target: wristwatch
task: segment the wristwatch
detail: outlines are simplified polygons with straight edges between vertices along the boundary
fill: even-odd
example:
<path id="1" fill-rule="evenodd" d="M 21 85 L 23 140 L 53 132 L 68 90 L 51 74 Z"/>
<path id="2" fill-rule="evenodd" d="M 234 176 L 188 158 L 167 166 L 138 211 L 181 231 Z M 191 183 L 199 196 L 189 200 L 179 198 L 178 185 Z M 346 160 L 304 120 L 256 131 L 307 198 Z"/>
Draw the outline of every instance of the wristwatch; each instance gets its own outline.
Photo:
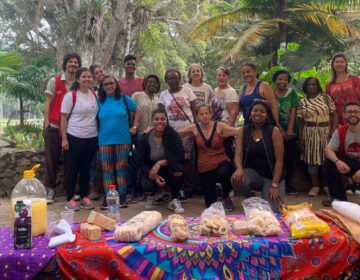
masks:
<path id="1" fill-rule="evenodd" d="M 272 185 L 271 186 L 275 188 L 278 188 L 278 184 L 276 183 L 272 183 Z"/>

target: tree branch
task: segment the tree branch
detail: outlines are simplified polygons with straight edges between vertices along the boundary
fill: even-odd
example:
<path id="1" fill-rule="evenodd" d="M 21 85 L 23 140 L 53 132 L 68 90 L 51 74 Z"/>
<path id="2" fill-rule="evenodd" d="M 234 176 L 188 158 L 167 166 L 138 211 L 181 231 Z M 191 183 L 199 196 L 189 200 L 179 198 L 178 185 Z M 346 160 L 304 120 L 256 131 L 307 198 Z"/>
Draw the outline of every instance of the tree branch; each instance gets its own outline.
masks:
<path id="1" fill-rule="evenodd" d="M 20 16 L 29 27 L 36 32 L 36 27 L 16 5 L 12 4 L 11 4 L 5 0 L 1 0 L 1 1 L 5 7 L 6 7 Z M 56 51 L 56 47 L 50 40 L 50 39 L 41 32 L 38 32 L 39 36 L 52 48 Z"/>
<path id="2" fill-rule="evenodd" d="M 160 3 L 152 8 L 152 11 L 156 13 L 157 12 L 160 10 L 164 9 L 167 6 L 173 1 L 171 0 L 164 0 L 164 1 Z"/>

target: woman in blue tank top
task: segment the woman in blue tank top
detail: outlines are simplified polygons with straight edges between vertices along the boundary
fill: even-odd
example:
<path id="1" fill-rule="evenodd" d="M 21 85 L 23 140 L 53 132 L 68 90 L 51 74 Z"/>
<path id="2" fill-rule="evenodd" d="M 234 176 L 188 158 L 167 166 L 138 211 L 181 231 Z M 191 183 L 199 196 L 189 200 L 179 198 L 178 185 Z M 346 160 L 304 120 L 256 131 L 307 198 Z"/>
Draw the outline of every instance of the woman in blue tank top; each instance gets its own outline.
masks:
<path id="1" fill-rule="evenodd" d="M 239 105 L 243 112 L 244 121 L 244 125 L 247 125 L 249 122 L 249 117 L 250 113 L 249 109 L 252 103 L 256 100 L 266 100 L 270 105 L 276 126 L 281 130 L 281 127 L 279 123 L 278 113 L 276 99 L 272 89 L 270 85 L 266 82 L 258 81 L 259 75 L 257 71 L 257 67 L 251 62 L 245 62 L 242 66 L 242 74 L 244 79 L 246 83 L 240 90 L 239 95 L 240 96 Z"/>

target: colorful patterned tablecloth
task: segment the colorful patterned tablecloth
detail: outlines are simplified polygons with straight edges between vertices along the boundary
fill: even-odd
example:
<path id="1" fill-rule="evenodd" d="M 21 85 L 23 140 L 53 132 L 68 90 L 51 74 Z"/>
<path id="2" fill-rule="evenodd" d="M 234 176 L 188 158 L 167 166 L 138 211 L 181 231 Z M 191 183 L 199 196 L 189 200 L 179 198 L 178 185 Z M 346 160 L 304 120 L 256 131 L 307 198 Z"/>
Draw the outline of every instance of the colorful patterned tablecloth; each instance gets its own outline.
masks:
<path id="1" fill-rule="evenodd" d="M 79 235 L 74 243 L 61 246 L 57 252 L 57 261 L 65 278 L 79 277 L 83 279 L 155 279 L 292 279 L 312 279 L 327 280 L 334 279 L 342 275 L 351 275 L 357 265 L 360 255 L 360 251 L 350 236 L 345 233 L 329 220 L 328 222 L 332 231 L 321 238 L 292 239 L 286 226 L 281 222 L 283 232 L 275 237 L 238 236 L 230 233 L 228 238 L 206 237 L 198 235 L 199 218 L 194 217 L 187 220 L 192 235 L 191 239 L 183 243 L 175 243 L 170 238 L 170 231 L 166 219 L 152 232 L 136 243 L 118 243 L 113 240 L 113 232 L 104 233 L 104 240 L 90 242 Z M 243 216 L 227 216 L 229 223 L 236 219 L 243 219 Z"/>
<path id="2" fill-rule="evenodd" d="M 6 227 L 4 228 L 0 228 L 0 279 L 9 279 L 13 280 L 18 279 L 31 279 L 43 269 L 50 261 L 55 254 L 56 250 L 48 248 L 48 244 L 49 240 L 43 235 L 41 235 L 32 239 L 33 245 L 31 249 L 14 249 L 14 239 L 11 227 Z"/>

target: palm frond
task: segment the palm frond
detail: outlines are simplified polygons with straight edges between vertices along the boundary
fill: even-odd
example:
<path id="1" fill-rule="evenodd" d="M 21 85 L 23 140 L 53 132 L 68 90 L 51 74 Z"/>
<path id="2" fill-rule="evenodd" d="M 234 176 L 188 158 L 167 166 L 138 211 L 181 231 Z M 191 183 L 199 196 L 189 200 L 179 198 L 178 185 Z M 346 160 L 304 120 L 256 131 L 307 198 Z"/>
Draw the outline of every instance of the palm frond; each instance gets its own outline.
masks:
<path id="1" fill-rule="evenodd" d="M 232 62 L 234 61 L 236 56 L 245 45 L 255 44 L 263 39 L 270 30 L 276 25 L 280 22 L 284 22 L 282 19 L 276 18 L 277 19 L 259 21 L 259 22 L 250 25 L 244 30 L 238 33 L 236 37 L 237 37 L 236 41 L 233 45 L 231 49 L 225 59 L 226 60 L 230 58 Z"/>

